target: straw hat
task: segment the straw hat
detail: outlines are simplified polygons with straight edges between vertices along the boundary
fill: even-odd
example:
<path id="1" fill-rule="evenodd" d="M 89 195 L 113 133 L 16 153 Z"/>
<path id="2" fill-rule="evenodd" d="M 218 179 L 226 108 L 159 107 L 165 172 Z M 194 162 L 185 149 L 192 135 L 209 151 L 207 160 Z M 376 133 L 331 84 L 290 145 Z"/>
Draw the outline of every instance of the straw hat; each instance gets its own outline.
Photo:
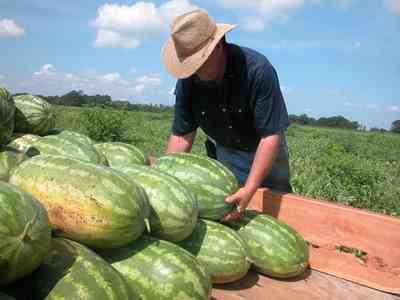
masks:
<path id="1" fill-rule="evenodd" d="M 177 17 L 171 25 L 171 34 L 161 51 L 161 62 L 169 73 L 176 78 L 187 78 L 197 71 L 210 55 L 222 37 L 229 31 L 233 29 L 236 25 L 215 23 L 206 11 L 198 9 L 187 13 Z"/>

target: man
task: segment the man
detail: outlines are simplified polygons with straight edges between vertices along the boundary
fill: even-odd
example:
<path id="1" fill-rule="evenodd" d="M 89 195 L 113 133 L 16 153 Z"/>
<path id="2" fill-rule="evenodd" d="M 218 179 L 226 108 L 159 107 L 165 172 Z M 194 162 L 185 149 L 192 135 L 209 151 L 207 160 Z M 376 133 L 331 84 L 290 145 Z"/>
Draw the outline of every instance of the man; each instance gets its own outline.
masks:
<path id="1" fill-rule="evenodd" d="M 288 153 L 283 131 L 289 126 L 288 116 L 275 69 L 263 55 L 253 50 L 225 42 L 225 34 L 233 29 L 236 25 L 216 24 L 204 10 L 196 10 L 177 17 L 171 25 L 171 35 L 162 49 L 161 60 L 167 71 L 178 79 L 175 91 L 176 96 L 175 115 L 172 127 L 172 132 L 167 144 L 166 153 L 181 152 L 189 152 L 193 144 L 198 126 L 203 129 L 208 138 L 206 143 L 208 155 L 218 160 L 229 168 L 235 175 L 242 187 L 235 193 L 227 197 L 225 202 L 237 204 L 238 209 L 225 216 L 222 221 L 228 221 L 239 217 L 258 188 L 264 186 L 283 191 L 290 191 Z"/>

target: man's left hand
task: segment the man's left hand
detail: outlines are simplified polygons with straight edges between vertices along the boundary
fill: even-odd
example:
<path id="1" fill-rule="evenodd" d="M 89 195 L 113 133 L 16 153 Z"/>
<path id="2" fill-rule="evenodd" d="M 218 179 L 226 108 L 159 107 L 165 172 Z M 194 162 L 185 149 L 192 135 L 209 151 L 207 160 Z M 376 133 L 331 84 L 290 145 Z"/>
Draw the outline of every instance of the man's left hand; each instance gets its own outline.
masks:
<path id="1" fill-rule="evenodd" d="M 243 214 L 255 192 L 247 190 L 244 186 L 238 190 L 238 191 L 231 195 L 225 198 L 225 202 L 228 203 L 236 205 L 236 209 L 233 210 L 226 215 L 221 219 L 221 222 L 226 222 L 237 219 Z"/>

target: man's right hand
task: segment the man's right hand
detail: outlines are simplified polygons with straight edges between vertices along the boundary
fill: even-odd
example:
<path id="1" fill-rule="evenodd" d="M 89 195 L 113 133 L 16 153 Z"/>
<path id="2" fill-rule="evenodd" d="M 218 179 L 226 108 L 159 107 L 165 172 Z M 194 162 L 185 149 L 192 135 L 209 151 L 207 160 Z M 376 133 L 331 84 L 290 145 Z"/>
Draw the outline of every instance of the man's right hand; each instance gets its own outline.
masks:
<path id="1" fill-rule="evenodd" d="M 150 166 L 156 163 L 157 159 L 157 157 L 152 155 L 149 155 L 148 158 L 147 158 L 150 165 Z"/>

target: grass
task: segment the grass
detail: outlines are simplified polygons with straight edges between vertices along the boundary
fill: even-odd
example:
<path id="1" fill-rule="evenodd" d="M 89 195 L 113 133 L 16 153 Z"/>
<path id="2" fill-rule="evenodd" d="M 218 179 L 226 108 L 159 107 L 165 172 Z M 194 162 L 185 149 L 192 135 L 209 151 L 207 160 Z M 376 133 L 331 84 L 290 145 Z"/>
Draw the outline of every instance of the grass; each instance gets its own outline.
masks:
<path id="1" fill-rule="evenodd" d="M 292 125 L 287 132 L 287 140 L 289 148 L 289 159 L 291 171 L 291 182 L 295 193 L 299 195 L 336 202 L 351 206 L 400 217 L 400 135 L 389 133 L 374 133 L 335 129 L 315 128 L 296 125 Z M 121 124 L 112 129 L 117 131 L 118 140 L 133 144 L 142 149 L 147 155 L 152 154 L 158 156 L 163 154 L 170 131 L 173 114 L 117 111 L 108 110 L 103 112 L 110 118 L 105 123 Z M 58 107 L 56 111 L 57 117 L 57 127 L 74 130 L 86 134 L 91 130 L 96 130 L 94 123 L 87 124 L 87 113 L 94 112 L 89 108 L 74 108 Z M 206 137 L 200 130 L 192 151 L 199 154 L 206 154 L 203 144 Z"/>

